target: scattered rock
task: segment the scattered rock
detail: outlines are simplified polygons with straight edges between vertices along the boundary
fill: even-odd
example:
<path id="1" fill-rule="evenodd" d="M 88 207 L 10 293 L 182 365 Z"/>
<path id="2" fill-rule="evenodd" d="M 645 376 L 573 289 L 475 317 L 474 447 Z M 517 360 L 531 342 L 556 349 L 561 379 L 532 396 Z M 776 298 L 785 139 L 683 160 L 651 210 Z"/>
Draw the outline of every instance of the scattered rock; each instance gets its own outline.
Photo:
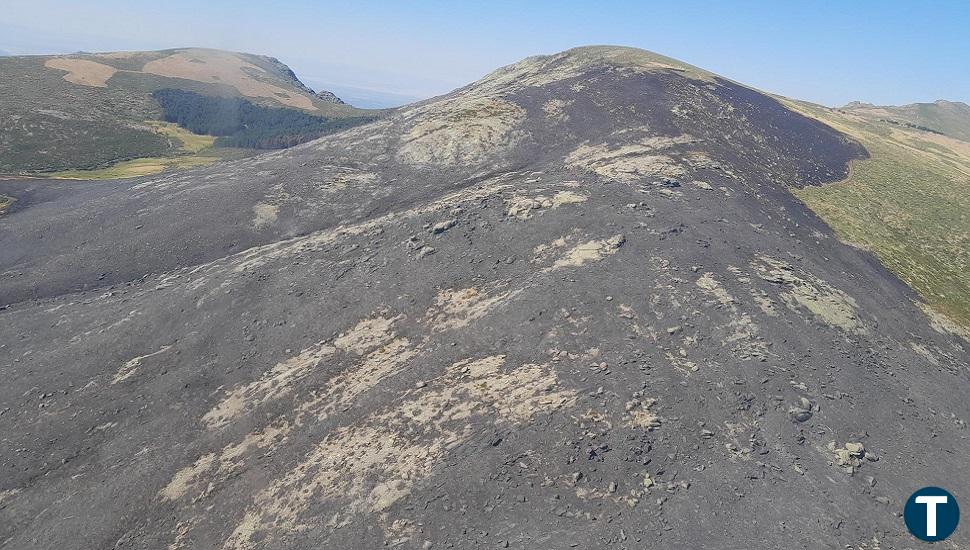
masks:
<path id="1" fill-rule="evenodd" d="M 644 488 L 649 488 L 653 486 L 654 485 L 654 481 L 650 475 L 649 473 L 645 473 L 643 479 L 642 484 Z"/>
<path id="2" fill-rule="evenodd" d="M 844 468 L 851 473 L 862 464 L 866 453 L 864 445 L 859 442 L 846 442 L 844 446 L 839 449 L 833 440 L 827 446 L 830 451 L 835 455 L 834 463 Z"/>
<path id="3" fill-rule="evenodd" d="M 813 414 L 813 405 L 807 398 L 801 397 L 798 402 L 799 403 L 788 410 L 789 414 L 793 421 L 801 423 L 801 422 L 805 422 L 812 418 Z"/>
<path id="4" fill-rule="evenodd" d="M 430 232 L 433 234 L 440 234 L 455 226 L 457 223 L 457 219 L 453 218 L 435 224 L 430 227 Z"/>

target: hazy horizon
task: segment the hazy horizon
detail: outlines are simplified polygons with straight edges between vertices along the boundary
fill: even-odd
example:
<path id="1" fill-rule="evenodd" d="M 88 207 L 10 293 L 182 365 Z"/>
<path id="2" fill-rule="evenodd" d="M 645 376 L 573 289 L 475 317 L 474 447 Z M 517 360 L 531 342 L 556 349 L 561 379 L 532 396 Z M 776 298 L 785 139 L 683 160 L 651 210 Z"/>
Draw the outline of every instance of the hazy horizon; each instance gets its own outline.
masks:
<path id="1" fill-rule="evenodd" d="M 427 1 L 403 4 L 294 1 L 273 6 L 237 5 L 221 1 L 198 5 L 179 0 L 160 5 L 135 6 L 115 0 L 84 6 L 59 0 L 7 0 L 0 29 L 0 52 L 12 55 L 67 53 L 79 51 L 149 50 L 196 46 L 216 48 L 275 56 L 288 65 L 313 89 L 328 89 L 349 102 L 366 107 L 391 106 L 442 94 L 471 82 L 498 67 L 532 55 L 553 53 L 580 45 L 613 44 L 643 48 L 687 62 L 766 91 L 831 106 L 840 106 L 852 101 L 892 105 L 943 100 L 970 102 L 970 74 L 963 69 L 970 47 L 963 34 L 970 25 L 970 9 L 960 2 L 938 2 L 929 7 L 890 2 L 860 2 L 836 8 L 823 5 L 777 5 L 767 2 L 744 2 L 729 6 L 686 1 L 675 6 L 617 1 L 591 7 L 571 2 L 494 3 L 484 6 Z"/>

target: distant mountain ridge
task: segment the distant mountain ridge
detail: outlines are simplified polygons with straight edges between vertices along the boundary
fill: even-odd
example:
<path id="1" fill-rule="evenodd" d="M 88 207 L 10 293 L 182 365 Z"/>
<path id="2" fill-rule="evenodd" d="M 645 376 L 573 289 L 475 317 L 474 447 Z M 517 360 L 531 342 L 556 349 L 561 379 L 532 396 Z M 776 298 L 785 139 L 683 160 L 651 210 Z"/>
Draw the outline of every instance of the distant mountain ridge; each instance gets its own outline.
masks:
<path id="1" fill-rule="evenodd" d="M 880 117 L 890 121 L 906 123 L 915 127 L 936 131 L 948 136 L 965 141 L 970 141 L 970 105 L 956 101 L 938 100 L 931 103 L 916 103 L 899 106 L 880 106 L 857 101 L 851 102 L 843 107 L 842 110 L 870 117 Z"/>
<path id="2" fill-rule="evenodd" d="M 293 110 L 328 119 L 356 118 L 369 114 L 323 93 L 319 95 L 303 83 L 287 65 L 274 57 L 202 48 L 182 48 L 168 50 L 91 53 L 45 56 L 17 56 L 0 58 L 0 173 L 23 173 L 97 167 L 122 160 L 143 157 L 162 157 L 180 154 L 180 143 L 154 129 L 150 123 L 161 119 L 161 108 L 151 95 L 158 90 L 171 89 L 219 98 L 237 98 L 261 107 Z"/>

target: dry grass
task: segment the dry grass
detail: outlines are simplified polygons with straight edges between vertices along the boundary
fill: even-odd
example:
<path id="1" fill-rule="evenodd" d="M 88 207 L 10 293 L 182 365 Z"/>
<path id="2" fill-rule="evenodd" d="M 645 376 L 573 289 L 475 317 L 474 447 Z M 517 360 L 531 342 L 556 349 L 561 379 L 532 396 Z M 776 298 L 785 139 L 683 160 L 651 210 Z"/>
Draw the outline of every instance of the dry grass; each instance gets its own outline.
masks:
<path id="1" fill-rule="evenodd" d="M 245 61 L 230 52 L 200 49 L 183 51 L 166 57 L 148 62 L 142 67 L 142 72 L 167 77 L 188 79 L 208 83 L 220 83 L 232 86 L 245 96 L 271 99 L 287 106 L 313 111 L 318 110 L 308 97 L 294 93 L 278 86 L 257 79 L 251 74 L 267 73 L 264 69 Z"/>
<path id="2" fill-rule="evenodd" d="M 58 58 L 48 59 L 45 63 L 46 67 L 59 70 L 68 71 L 63 77 L 66 81 L 79 85 L 97 87 L 107 87 L 107 81 L 118 71 L 113 67 L 88 60 L 72 58 Z"/>
<path id="3" fill-rule="evenodd" d="M 215 163 L 233 155 L 226 151 L 212 150 L 216 136 L 194 134 L 172 123 L 156 121 L 147 122 L 156 132 L 176 141 L 180 156 L 166 157 L 149 157 L 127 160 L 102 168 L 87 170 L 69 170 L 51 173 L 47 177 L 62 179 L 95 180 L 129 178 L 156 174 L 171 169 L 183 169 Z"/>
<path id="4" fill-rule="evenodd" d="M 209 135 L 201 135 L 193 133 L 173 123 L 157 121 L 152 121 L 149 124 L 156 132 L 165 136 L 176 140 L 181 143 L 180 149 L 185 152 L 198 153 L 212 147 L 217 137 Z"/>
<path id="5" fill-rule="evenodd" d="M 119 162 L 109 167 L 91 170 L 69 170 L 47 174 L 46 177 L 59 179 L 96 180 L 129 178 L 155 174 L 172 169 L 185 169 L 215 163 L 225 158 L 217 154 L 211 155 L 195 155 L 169 158 L 161 157 L 142 158 Z"/>

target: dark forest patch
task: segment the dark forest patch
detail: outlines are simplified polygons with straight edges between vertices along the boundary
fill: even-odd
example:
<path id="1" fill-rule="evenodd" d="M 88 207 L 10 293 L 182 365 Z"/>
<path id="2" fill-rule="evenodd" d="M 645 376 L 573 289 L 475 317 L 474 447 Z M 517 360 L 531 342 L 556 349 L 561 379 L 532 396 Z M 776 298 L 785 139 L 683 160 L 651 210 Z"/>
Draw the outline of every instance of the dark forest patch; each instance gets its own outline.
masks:
<path id="1" fill-rule="evenodd" d="M 215 146 L 263 149 L 274 149 L 285 148 L 312 140 L 324 135 L 372 121 L 375 117 L 326 118 L 291 109 L 264 107 L 240 98 L 214 97 L 176 89 L 161 89 L 152 94 L 162 108 L 164 121 L 172 122 L 194 133 L 218 136 Z"/>

